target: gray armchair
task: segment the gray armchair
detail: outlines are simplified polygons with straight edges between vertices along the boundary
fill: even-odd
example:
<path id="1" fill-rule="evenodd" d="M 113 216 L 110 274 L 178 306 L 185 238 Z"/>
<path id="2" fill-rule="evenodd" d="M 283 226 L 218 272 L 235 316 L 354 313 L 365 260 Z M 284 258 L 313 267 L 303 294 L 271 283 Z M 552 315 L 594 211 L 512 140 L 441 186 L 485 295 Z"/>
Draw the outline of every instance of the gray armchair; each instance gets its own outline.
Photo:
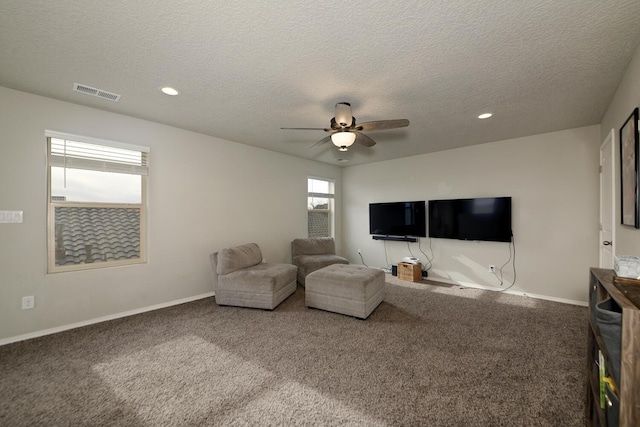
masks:
<path id="1" fill-rule="evenodd" d="M 333 238 L 313 238 L 311 239 L 294 239 L 292 243 L 292 260 L 294 265 L 298 267 L 297 280 L 304 288 L 307 274 L 333 264 L 349 264 L 347 259 L 335 254 L 335 242 Z"/>
<path id="2" fill-rule="evenodd" d="M 226 305 L 267 309 L 272 310 L 294 292 L 296 288 L 296 275 L 297 269 L 294 265 L 288 264 L 264 263 L 259 245 L 253 243 L 223 249 L 210 255 L 210 260 L 213 276 L 215 298 L 217 305 Z"/>

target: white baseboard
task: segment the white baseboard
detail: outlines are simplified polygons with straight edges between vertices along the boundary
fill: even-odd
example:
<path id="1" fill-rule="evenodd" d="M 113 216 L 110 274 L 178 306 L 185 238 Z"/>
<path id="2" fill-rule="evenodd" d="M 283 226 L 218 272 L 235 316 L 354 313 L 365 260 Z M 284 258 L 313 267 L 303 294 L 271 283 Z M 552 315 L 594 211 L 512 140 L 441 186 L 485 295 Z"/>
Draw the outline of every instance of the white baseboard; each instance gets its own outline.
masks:
<path id="1" fill-rule="evenodd" d="M 507 290 L 502 290 L 505 288 L 498 287 L 481 285 L 472 283 L 458 282 L 446 279 L 428 277 L 427 280 L 466 287 L 500 292 L 501 291 L 508 294 L 531 297 L 535 299 L 539 299 L 568 304 L 588 307 L 588 302 L 586 301 L 573 300 L 560 298 L 544 295 L 530 293 L 511 289 Z"/>
<path id="2" fill-rule="evenodd" d="M 215 293 L 211 292 L 182 299 L 110 315 L 48 329 L 8 338 L 0 339 L 0 346 L 69 330 L 94 324 L 165 308 L 206 298 L 213 297 Z M 531 297 L 532 298 L 580 306 L 588 306 L 588 302 L 582 301 L 559 298 L 543 295 L 529 293 L 510 289 L 503 292 L 508 294 Z M 476 284 L 472 283 L 458 282 L 446 279 L 429 277 L 427 280 L 466 287 L 494 291 L 502 291 L 503 288 Z"/>
<path id="3" fill-rule="evenodd" d="M 146 307 L 96 318 L 80 322 L 48 329 L 8 338 L 0 339 L 0 346 L 6 345 L 12 343 L 48 335 L 68 330 L 86 326 L 107 321 L 130 316 L 156 310 L 194 301 L 214 296 L 213 292 L 203 294 Z"/>

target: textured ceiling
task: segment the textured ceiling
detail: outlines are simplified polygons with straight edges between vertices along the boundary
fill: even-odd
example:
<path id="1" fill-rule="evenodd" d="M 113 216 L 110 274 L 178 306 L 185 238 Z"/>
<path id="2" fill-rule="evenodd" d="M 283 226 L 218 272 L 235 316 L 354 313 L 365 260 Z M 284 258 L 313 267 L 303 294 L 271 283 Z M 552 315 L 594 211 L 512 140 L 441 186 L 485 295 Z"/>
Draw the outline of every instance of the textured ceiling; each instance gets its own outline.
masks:
<path id="1" fill-rule="evenodd" d="M 335 164 L 337 158 L 346 158 L 353 165 L 600 123 L 640 38 L 640 10 L 637 0 L 543 0 L 490 2 L 471 0 L 389 2 L 369 0 L 303 2 L 296 0 L 211 1 L 179 0 L 104 1 L 100 0 L 1 0 L 0 5 L 0 85 L 87 106 L 146 119 L 258 147 Z M 342 154 L 329 143 L 309 149 L 325 132 L 284 130 L 279 127 L 327 127 L 338 101 L 350 101 L 357 121 L 405 118 L 412 122 L 408 128 L 368 133 L 378 144 L 371 148 L 355 147 Z M 123 95 L 117 103 L 72 91 L 75 82 Z M 158 90 L 167 84 L 181 90 L 180 97 L 168 97 Z M 489 120 L 477 120 L 477 115 L 488 110 L 495 115 Z"/>

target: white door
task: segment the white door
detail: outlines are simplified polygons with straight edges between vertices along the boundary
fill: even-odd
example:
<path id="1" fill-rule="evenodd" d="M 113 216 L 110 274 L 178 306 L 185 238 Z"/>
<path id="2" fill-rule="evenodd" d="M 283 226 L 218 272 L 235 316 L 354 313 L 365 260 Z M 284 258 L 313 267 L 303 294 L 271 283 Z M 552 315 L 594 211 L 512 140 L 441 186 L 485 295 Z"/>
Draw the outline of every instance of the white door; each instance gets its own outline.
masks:
<path id="1" fill-rule="evenodd" d="M 599 244 L 599 267 L 603 268 L 612 269 L 614 261 L 615 251 L 614 233 L 615 229 L 615 196 L 614 192 L 615 180 L 615 131 L 613 128 L 609 135 L 603 142 L 600 148 L 600 221 Z"/>

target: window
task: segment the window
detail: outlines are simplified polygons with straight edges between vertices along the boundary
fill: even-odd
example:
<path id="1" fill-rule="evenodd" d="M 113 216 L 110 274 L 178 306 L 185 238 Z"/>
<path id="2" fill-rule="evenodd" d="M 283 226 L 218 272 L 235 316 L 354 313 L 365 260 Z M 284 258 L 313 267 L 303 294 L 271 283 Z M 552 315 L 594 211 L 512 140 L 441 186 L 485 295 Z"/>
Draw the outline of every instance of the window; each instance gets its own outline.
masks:
<path id="1" fill-rule="evenodd" d="M 50 273 L 141 263 L 146 262 L 146 177 L 148 173 L 147 161 L 149 148 L 50 131 L 46 131 L 48 151 L 48 269 Z"/>
<path id="2" fill-rule="evenodd" d="M 333 232 L 334 214 L 335 207 L 334 204 L 334 182 L 317 178 L 308 178 L 308 238 L 325 237 L 335 237 Z"/>

